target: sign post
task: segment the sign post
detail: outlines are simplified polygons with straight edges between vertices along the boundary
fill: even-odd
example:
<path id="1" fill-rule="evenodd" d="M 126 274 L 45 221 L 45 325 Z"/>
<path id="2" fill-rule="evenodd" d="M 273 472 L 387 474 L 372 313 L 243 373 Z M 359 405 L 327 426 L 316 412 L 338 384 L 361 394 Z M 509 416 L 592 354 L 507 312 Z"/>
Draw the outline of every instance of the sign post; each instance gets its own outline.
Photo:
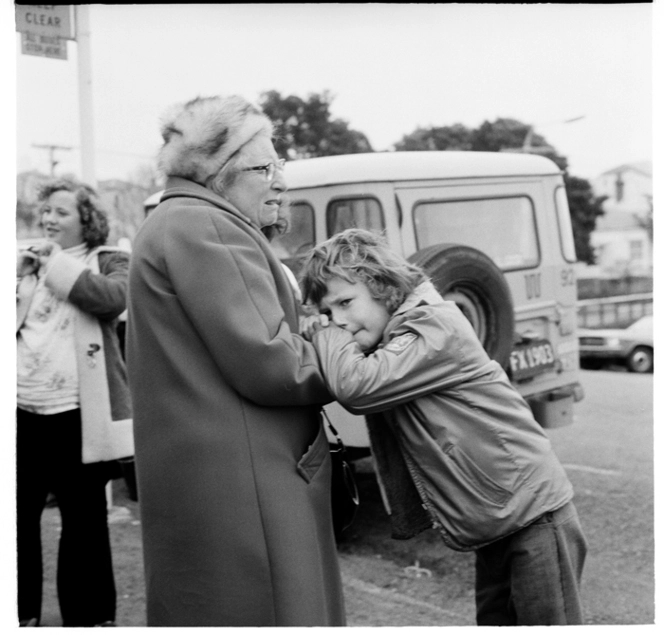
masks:
<path id="1" fill-rule="evenodd" d="M 76 17 L 78 52 L 79 113 L 80 122 L 81 156 L 82 180 L 96 189 L 93 113 L 92 79 L 91 64 L 90 35 L 89 5 L 76 5 Z"/>

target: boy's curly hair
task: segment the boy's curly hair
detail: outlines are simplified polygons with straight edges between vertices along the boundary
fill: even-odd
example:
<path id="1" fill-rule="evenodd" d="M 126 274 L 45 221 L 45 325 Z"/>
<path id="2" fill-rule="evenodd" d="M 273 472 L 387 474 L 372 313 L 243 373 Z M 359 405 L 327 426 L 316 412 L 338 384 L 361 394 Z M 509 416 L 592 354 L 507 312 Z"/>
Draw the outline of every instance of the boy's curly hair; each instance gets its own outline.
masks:
<path id="1" fill-rule="evenodd" d="M 72 192 L 75 196 L 76 204 L 82 226 L 83 238 L 89 249 L 105 244 L 110 232 L 108 217 L 94 189 L 87 185 L 68 178 L 58 178 L 50 181 L 41 186 L 38 195 L 38 199 L 43 205 L 53 193 L 60 191 Z M 42 216 L 38 224 L 42 225 Z"/>
<path id="2" fill-rule="evenodd" d="M 422 270 L 408 262 L 389 248 L 382 236 L 362 229 L 352 228 L 335 235 L 311 250 L 305 260 L 299 276 L 305 303 L 309 302 L 319 306 L 322 299 L 327 293 L 327 282 L 333 278 L 340 278 L 353 284 L 360 281 L 366 284 L 373 298 L 384 303 L 389 313 L 393 313 L 416 287 L 428 278 Z"/>

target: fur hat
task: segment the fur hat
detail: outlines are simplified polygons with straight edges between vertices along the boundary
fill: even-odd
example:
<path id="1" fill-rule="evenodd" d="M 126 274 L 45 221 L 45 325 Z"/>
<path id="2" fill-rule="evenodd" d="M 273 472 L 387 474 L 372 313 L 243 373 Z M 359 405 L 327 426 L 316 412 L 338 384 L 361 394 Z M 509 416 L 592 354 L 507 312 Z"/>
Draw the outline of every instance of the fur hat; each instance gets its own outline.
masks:
<path id="1" fill-rule="evenodd" d="M 158 160 L 160 170 L 167 176 L 179 176 L 202 184 L 211 176 L 217 174 L 235 152 L 258 133 L 265 133 L 271 136 L 273 132 L 273 124 L 263 113 L 260 108 L 250 103 L 240 96 L 232 96 L 198 97 L 184 104 L 178 104 L 168 109 L 161 119 L 161 134 L 165 142 L 160 150 Z"/>

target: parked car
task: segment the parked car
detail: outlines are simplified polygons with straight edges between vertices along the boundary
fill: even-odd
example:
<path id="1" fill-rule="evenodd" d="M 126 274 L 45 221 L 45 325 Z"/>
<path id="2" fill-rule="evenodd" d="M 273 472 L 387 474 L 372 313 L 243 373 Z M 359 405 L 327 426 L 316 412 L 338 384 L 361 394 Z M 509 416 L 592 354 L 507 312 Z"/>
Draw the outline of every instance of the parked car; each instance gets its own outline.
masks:
<path id="1" fill-rule="evenodd" d="M 580 360 L 584 366 L 598 368 L 609 362 L 624 364 L 630 372 L 645 373 L 652 372 L 654 367 L 653 315 L 642 317 L 626 328 L 598 329 L 578 329 Z"/>

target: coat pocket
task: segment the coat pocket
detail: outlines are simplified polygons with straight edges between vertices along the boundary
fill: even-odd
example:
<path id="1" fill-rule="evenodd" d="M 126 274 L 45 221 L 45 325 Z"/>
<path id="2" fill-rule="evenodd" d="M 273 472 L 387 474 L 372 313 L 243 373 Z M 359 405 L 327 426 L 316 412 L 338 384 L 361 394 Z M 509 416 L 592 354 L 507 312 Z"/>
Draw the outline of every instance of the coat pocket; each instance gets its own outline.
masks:
<path id="1" fill-rule="evenodd" d="M 486 474 L 461 448 L 452 444 L 450 444 L 443 448 L 444 453 L 448 456 L 452 464 L 458 472 L 458 477 L 465 485 L 473 490 L 484 500 L 498 505 L 502 505 L 506 503 L 512 494 L 509 490 L 503 487 Z"/>
<path id="2" fill-rule="evenodd" d="M 307 483 L 311 482 L 325 461 L 329 454 L 329 444 L 322 424 L 315 439 L 297 464 L 297 471 Z"/>

